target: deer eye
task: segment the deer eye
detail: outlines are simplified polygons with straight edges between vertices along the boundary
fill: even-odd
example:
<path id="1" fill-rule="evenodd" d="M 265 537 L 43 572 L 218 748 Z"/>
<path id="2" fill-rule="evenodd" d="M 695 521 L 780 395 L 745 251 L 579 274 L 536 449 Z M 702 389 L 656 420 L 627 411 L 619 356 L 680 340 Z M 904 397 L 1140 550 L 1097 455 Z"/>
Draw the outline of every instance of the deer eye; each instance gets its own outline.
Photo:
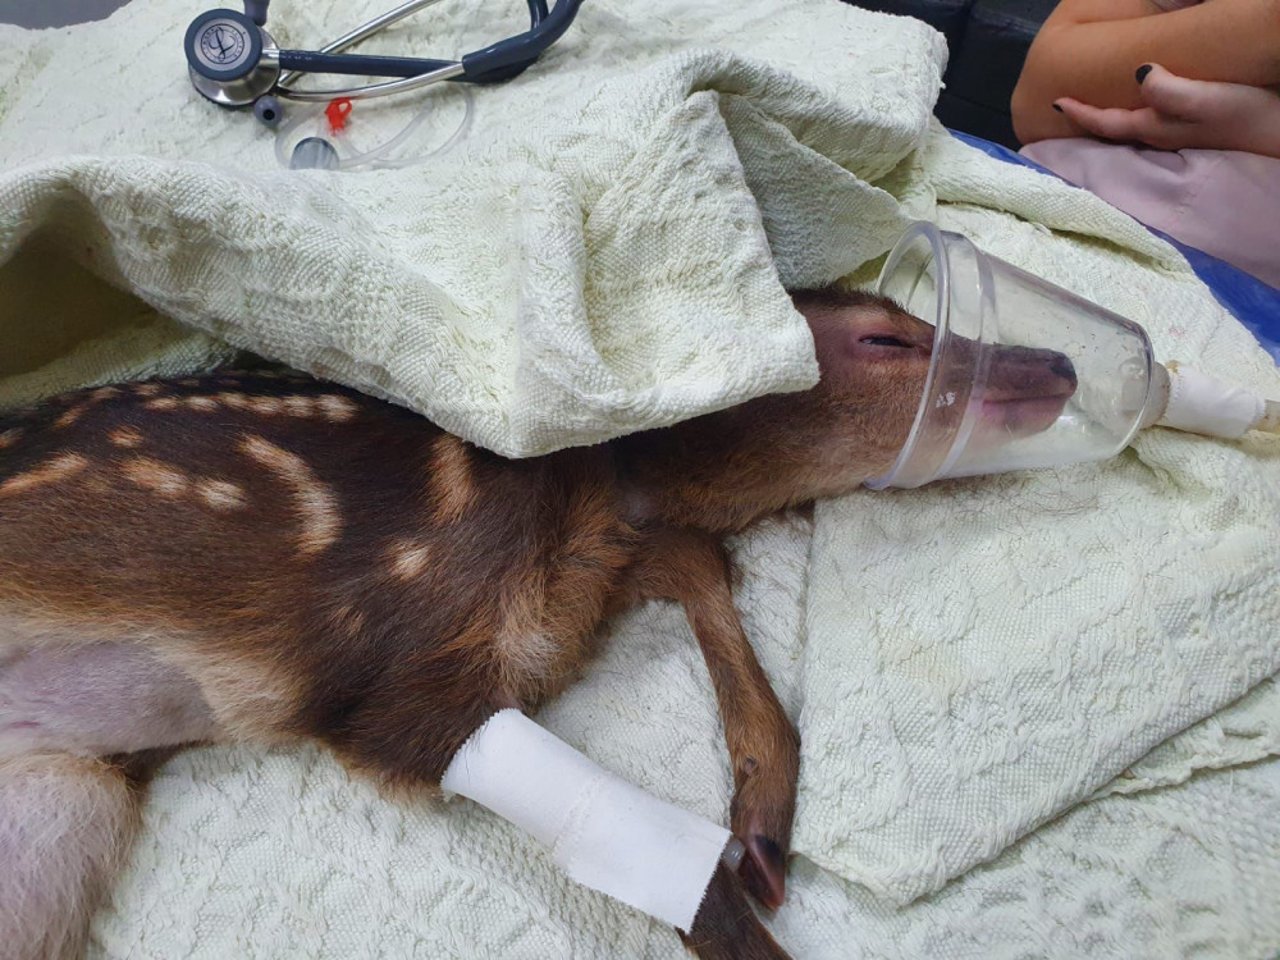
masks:
<path id="1" fill-rule="evenodd" d="M 864 344 L 879 346 L 903 348 L 909 348 L 911 345 L 898 338 L 890 336 L 868 336 L 861 338 L 860 342 Z"/>

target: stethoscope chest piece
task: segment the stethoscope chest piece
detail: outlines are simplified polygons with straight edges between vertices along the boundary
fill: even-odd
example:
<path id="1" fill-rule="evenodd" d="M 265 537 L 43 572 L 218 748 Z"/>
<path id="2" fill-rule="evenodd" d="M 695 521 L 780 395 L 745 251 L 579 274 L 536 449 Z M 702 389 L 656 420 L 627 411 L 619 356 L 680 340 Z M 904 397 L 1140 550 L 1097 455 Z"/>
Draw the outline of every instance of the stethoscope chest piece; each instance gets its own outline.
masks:
<path id="1" fill-rule="evenodd" d="M 192 21 L 186 33 L 184 44 L 191 82 L 197 91 L 212 102 L 227 107 L 245 107 L 273 89 L 281 73 L 277 47 L 272 37 L 243 13 L 227 9 L 214 9 L 201 14 Z"/>

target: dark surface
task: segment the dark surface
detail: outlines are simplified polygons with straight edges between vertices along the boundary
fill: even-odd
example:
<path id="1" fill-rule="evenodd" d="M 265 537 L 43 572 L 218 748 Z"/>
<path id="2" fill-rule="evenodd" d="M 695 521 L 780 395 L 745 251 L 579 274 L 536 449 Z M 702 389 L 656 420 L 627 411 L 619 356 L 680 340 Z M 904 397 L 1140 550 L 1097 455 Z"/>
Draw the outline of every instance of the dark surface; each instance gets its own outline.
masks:
<path id="1" fill-rule="evenodd" d="M 915 17 L 935 27 L 946 36 L 951 55 L 935 114 L 949 127 L 1016 149 L 1018 144 L 1012 130 L 1009 103 L 1029 47 L 1041 25 L 1055 7 L 1057 0 L 844 0 L 867 9 Z"/>
<path id="2" fill-rule="evenodd" d="M 8 23 L 35 29 L 62 27 L 74 24 L 104 19 L 129 0 L 0 0 L 0 23 Z"/>
<path id="3" fill-rule="evenodd" d="M 954 50 L 961 41 L 975 0 L 845 0 L 866 9 L 898 15 L 910 16 L 925 21 L 945 35 L 949 46 Z"/>

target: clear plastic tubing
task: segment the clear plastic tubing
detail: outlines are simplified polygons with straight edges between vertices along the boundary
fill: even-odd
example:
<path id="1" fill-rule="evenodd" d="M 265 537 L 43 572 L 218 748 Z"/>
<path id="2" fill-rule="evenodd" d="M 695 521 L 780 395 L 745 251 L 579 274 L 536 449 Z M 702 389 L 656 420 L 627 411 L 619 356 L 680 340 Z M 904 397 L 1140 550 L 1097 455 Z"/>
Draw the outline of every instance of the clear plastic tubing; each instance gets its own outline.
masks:
<path id="1" fill-rule="evenodd" d="M 275 152 L 280 165 L 292 169 L 304 168 L 348 170 L 363 168 L 398 168 L 422 162 L 430 158 L 446 154 L 468 135 L 474 116 L 474 95 L 467 85 L 463 84 L 457 87 L 464 99 L 464 113 L 458 126 L 447 140 L 434 149 L 421 154 L 393 155 L 418 129 L 427 119 L 435 105 L 433 97 L 427 97 L 403 129 L 387 141 L 366 151 L 359 152 L 352 149 L 345 134 L 336 135 L 336 142 L 328 142 L 337 160 L 335 165 L 319 167 L 303 167 L 294 163 L 300 147 L 309 140 L 316 139 L 324 140 L 324 137 L 308 137 L 296 144 L 291 152 L 286 152 L 289 139 L 304 124 L 315 124 L 319 130 L 325 127 L 324 104 L 309 112 L 300 112 L 278 130 L 275 139 Z"/>
<path id="2" fill-rule="evenodd" d="M 293 149 L 289 164 L 290 169 L 320 169 L 329 170 L 338 169 L 340 161 L 336 150 L 331 143 L 321 137 L 312 136 L 302 139 Z"/>

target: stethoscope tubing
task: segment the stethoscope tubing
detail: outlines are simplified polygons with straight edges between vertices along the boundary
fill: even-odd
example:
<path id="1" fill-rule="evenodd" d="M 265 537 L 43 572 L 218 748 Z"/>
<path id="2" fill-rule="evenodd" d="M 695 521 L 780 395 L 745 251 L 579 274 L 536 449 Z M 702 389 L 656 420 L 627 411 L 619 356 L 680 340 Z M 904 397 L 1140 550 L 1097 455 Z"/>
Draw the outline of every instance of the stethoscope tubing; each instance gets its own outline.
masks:
<path id="1" fill-rule="evenodd" d="M 285 99 L 314 102 L 339 98 L 362 99 L 404 92 L 443 81 L 456 80 L 484 83 L 492 79 L 503 79 L 531 64 L 568 29 L 582 0 L 561 0 L 550 10 L 545 0 L 529 0 L 530 30 L 464 56 L 461 61 L 345 54 L 340 52 L 408 16 L 441 0 L 408 0 L 400 6 L 356 28 L 317 51 L 263 49 L 263 60 L 275 59 L 284 72 L 271 92 Z M 400 78 L 360 86 L 302 89 L 290 84 L 305 73 L 329 73 L 341 75 L 386 76 Z"/>
<path id="2" fill-rule="evenodd" d="M 446 65 L 430 72 L 395 80 L 353 87 L 298 90 L 294 88 L 287 88 L 277 85 L 273 93 L 282 98 L 303 102 L 317 102 L 343 98 L 353 100 L 371 98 L 409 91 L 436 83 L 461 78 L 465 72 L 465 66 L 459 62 L 445 62 Z"/>
<path id="3" fill-rule="evenodd" d="M 396 8 L 368 21 L 322 47 L 317 52 L 323 54 L 339 53 L 420 10 L 440 2 L 442 0 L 408 0 Z M 290 70 L 281 76 L 277 82 L 278 88 L 286 88 L 301 75 L 302 71 Z"/>

